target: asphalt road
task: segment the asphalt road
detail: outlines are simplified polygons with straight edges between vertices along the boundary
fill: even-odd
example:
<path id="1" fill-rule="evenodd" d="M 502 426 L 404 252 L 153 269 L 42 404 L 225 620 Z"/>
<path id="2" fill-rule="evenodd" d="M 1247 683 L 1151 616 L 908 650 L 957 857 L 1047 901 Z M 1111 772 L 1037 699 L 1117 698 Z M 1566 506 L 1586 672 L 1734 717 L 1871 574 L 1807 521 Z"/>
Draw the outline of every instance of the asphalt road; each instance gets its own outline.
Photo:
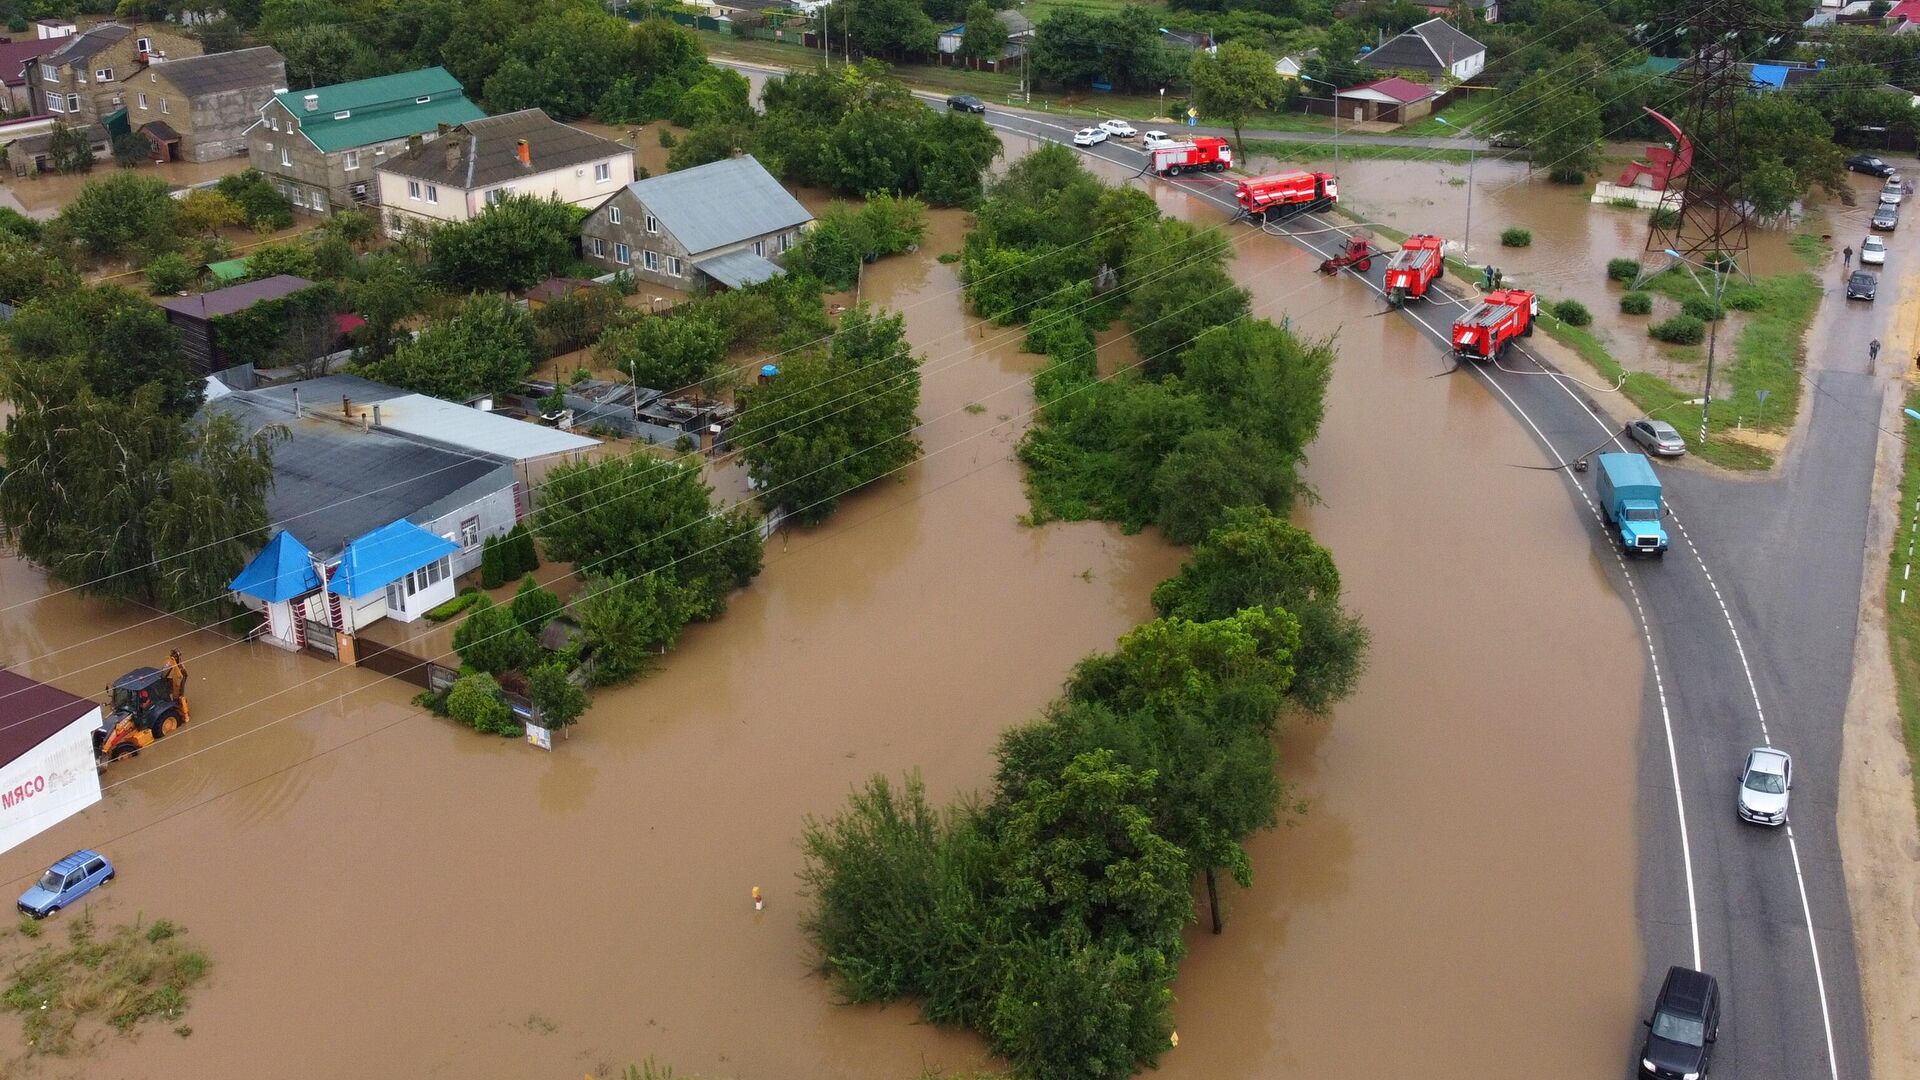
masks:
<path id="1" fill-rule="evenodd" d="M 1699 967 L 1719 977 L 1725 1004 L 1712 1072 L 1745 1080 L 1863 1079 L 1869 1072 L 1864 1016 L 1834 819 L 1842 718 L 1850 682 L 1881 389 L 1901 360 L 1884 353 L 1879 374 L 1867 372 L 1867 341 L 1892 339 L 1893 273 L 1878 303 L 1845 302 L 1836 265 L 1819 318 L 1803 407 L 1812 411 L 1778 476 L 1750 482 L 1690 468 L 1662 468 L 1672 508 L 1673 550 L 1661 560 L 1621 559 L 1598 518 L 1591 474 L 1562 471 L 1574 510 L 1592 520 L 1594 549 L 1616 562 L 1616 583 L 1641 622 L 1650 662 L 1640 749 L 1640 916 L 1646 955 L 1643 1002 L 1650 1003 L 1669 964 Z M 1619 432 L 1576 384 L 1540 375 L 1547 363 L 1522 347 L 1506 367 L 1463 365 L 1453 376 L 1483 379 L 1536 438 L 1550 464 L 1589 454 Z M 1735 815 L 1736 773 L 1747 750 L 1767 742 L 1793 753 L 1796 764 L 1792 823 L 1781 830 L 1745 825 Z M 1447 332 L 1467 290 L 1449 280 L 1444 298 L 1410 306 L 1405 313 L 1434 334 L 1436 371 L 1445 369 Z M 986 120 L 1003 131 L 1063 142 L 1072 133 L 1069 123 L 992 110 Z M 1112 141 L 1083 151 L 1136 169 L 1144 159 L 1135 147 Z M 1863 183 L 1863 209 L 1850 214 L 1837 242 L 1858 245 L 1872 197 Z M 1195 197 L 1234 213 L 1226 186 L 1182 184 Z M 1633 1072 L 1641 1029 L 1621 1032 L 1622 1076 Z M 1369 275 L 1343 274 L 1342 286 L 1379 291 L 1384 259 Z M 1335 244 L 1325 234 L 1309 239 L 1281 226 L 1290 241 L 1326 256 Z M 1905 233 L 1895 233 L 1890 265 L 1920 258 Z M 1324 231 L 1336 221 L 1315 216 L 1304 227 Z M 1638 449 L 1620 440 L 1606 449 Z"/>

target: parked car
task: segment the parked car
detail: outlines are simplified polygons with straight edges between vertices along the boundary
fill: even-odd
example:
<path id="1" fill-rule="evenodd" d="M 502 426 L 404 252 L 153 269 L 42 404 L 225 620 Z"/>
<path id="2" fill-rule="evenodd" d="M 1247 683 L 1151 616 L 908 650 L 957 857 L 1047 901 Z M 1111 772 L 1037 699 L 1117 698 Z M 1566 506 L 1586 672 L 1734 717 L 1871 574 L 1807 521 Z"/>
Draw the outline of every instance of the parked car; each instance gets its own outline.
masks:
<path id="1" fill-rule="evenodd" d="M 1896 175 L 1888 178 L 1879 195 L 1879 203 L 1884 204 L 1898 204 L 1902 201 L 1904 188 L 1902 180 Z"/>
<path id="2" fill-rule="evenodd" d="M 1639 1076 L 1663 1080 L 1701 1080 L 1708 1071 L 1717 1031 L 1720 1008 L 1716 981 L 1711 975 L 1674 965 L 1669 969 L 1649 1019 L 1642 1022 L 1649 1029 L 1643 1045 Z"/>
<path id="3" fill-rule="evenodd" d="M 1859 256 L 1861 264 L 1882 265 L 1886 262 L 1888 248 L 1885 242 L 1882 238 L 1870 235 L 1863 242 L 1859 250 Z"/>
<path id="4" fill-rule="evenodd" d="M 1769 746 L 1751 750 L 1739 775 L 1740 787 L 1737 799 L 1737 812 L 1744 821 L 1777 827 L 1787 821 L 1790 792 L 1792 784 L 1790 755 Z"/>
<path id="5" fill-rule="evenodd" d="M 1131 139 L 1139 133 L 1128 122 L 1118 119 L 1111 119 L 1102 122 L 1099 126 L 1111 136 L 1123 139 Z"/>
<path id="6" fill-rule="evenodd" d="M 1630 437 L 1653 454 L 1664 456 L 1678 456 L 1686 453 L 1686 444 L 1677 430 L 1668 422 L 1646 418 L 1642 418 L 1629 424 L 1627 430 Z"/>
<path id="7" fill-rule="evenodd" d="M 114 867 L 104 856 L 89 850 L 80 850 L 56 862 L 18 898 L 17 904 L 19 911 L 36 919 L 44 918 L 72 904 L 97 887 L 115 877 Z"/>
<path id="8" fill-rule="evenodd" d="M 1846 289 L 1846 298 L 1874 301 L 1877 291 L 1877 278 L 1874 274 L 1861 270 L 1853 271 L 1848 281 Z"/>
<path id="9" fill-rule="evenodd" d="M 1089 147 L 1108 140 L 1108 132 L 1099 127 L 1090 127 L 1079 130 L 1073 137 L 1074 145 Z"/>
<path id="10" fill-rule="evenodd" d="M 1155 129 L 1144 132 L 1142 136 L 1143 146 L 1149 149 L 1164 145 L 1171 145 L 1179 141 L 1164 131 Z"/>
<path id="11" fill-rule="evenodd" d="M 984 114 L 986 110 L 985 102 L 973 95 L 962 94 L 949 97 L 947 101 L 950 110 L 980 114 Z"/>
<path id="12" fill-rule="evenodd" d="M 1895 172 L 1895 168 L 1878 157 L 1867 154 L 1856 154 L 1846 159 L 1845 166 L 1849 171 L 1859 172 L 1881 178 L 1889 177 Z"/>
<path id="13" fill-rule="evenodd" d="M 1871 221 L 1872 228 L 1891 232 L 1897 228 L 1898 218 L 1898 208 L 1892 205 L 1882 204 L 1876 208 Z"/>

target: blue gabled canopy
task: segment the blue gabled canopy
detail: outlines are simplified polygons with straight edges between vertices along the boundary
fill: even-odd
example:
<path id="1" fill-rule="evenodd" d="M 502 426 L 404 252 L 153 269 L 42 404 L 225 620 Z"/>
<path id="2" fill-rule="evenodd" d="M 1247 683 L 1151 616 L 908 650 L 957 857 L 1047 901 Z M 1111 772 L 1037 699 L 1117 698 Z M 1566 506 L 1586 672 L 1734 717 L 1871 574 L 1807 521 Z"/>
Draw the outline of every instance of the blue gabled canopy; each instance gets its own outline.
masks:
<path id="1" fill-rule="evenodd" d="M 321 584 L 308 548 L 289 532 L 283 530 L 276 533 L 262 550 L 228 586 L 232 591 L 269 602 L 286 601 L 319 589 Z"/>
<path id="2" fill-rule="evenodd" d="M 368 595 L 418 569 L 458 551 L 458 545 L 403 519 L 377 528 L 351 541 L 342 554 L 338 569 L 328 584 L 328 592 L 350 598 Z"/>

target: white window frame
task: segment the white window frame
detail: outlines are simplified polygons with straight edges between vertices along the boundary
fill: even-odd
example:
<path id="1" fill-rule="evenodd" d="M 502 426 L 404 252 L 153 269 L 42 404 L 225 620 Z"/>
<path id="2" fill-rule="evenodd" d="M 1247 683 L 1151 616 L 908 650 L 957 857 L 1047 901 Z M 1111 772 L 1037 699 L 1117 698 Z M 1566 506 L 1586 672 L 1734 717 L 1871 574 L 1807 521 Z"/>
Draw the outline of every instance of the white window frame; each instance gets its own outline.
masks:
<path id="1" fill-rule="evenodd" d="M 280 148 L 280 164 L 285 167 L 291 167 L 293 163 L 291 155 L 291 143 L 283 144 Z"/>
<path id="2" fill-rule="evenodd" d="M 765 241 L 763 240 L 755 240 L 753 244 L 753 255 L 764 257 L 765 253 Z"/>
<path id="3" fill-rule="evenodd" d="M 618 225 L 622 223 L 622 212 L 618 206 L 609 207 L 608 214 L 608 219 L 611 224 Z"/>
<path id="4" fill-rule="evenodd" d="M 668 264 L 668 272 L 671 276 L 678 277 L 684 276 L 684 265 L 683 260 L 679 257 L 670 255 L 667 260 Z"/>
<path id="5" fill-rule="evenodd" d="M 779 248 L 780 252 L 784 253 L 791 249 L 793 238 L 793 232 L 781 233 L 779 240 Z"/>
<path id="6" fill-rule="evenodd" d="M 65 113 L 64 98 L 58 91 L 46 91 L 46 105 L 50 113 Z"/>
<path id="7" fill-rule="evenodd" d="M 644 224 L 645 232 L 651 235 L 657 235 L 659 231 L 657 219 L 653 214 L 647 213 L 644 219 Z"/>
<path id="8" fill-rule="evenodd" d="M 137 94 L 137 100 L 138 108 L 144 111 L 149 108 L 147 95 L 144 92 Z"/>
<path id="9" fill-rule="evenodd" d="M 76 93 L 66 95 L 67 113 L 76 113 L 80 112 L 80 96 Z"/>
<path id="10" fill-rule="evenodd" d="M 333 120 L 343 120 L 351 118 L 351 110 L 344 110 L 333 113 Z"/>
<path id="11" fill-rule="evenodd" d="M 485 206 L 490 207 L 500 204 L 508 189 L 501 188 L 496 188 L 485 191 L 483 196 Z"/>
<path id="12" fill-rule="evenodd" d="M 437 185 L 431 184 L 427 184 L 424 189 L 425 199 L 428 203 L 438 204 L 439 200 L 439 194 Z"/>
<path id="13" fill-rule="evenodd" d="M 49 64 L 41 64 L 41 73 L 43 80 L 50 80 L 57 83 L 61 80 L 61 75 L 59 69 L 55 65 Z"/>
<path id="14" fill-rule="evenodd" d="M 421 200 L 421 186 L 418 181 L 410 180 L 407 183 L 407 196 L 409 200 L 416 201 Z"/>
<path id="15" fill-rule="evenodd" d="M 343 159 L 343 165 L 345 170 L 350 171 L 358 170 L 360 166 L 360 151 L 357 149 L 351 149 L 344 152 Z"/>
<path id="16" fill-rule="evenodd" d="M 136 38 L 136 51 L 149 53 L 153 52 L 151 39 L 147 37 Z"/>
<path id="17" fill-rule="evenodd" d="M 170 113 L 170 106 L 169 99 L 163 96 L 160 101 L 160 111 L 163 113 Z"/>
<path id="18" fill-rule="evenodd" d="M 270 130 L 276 131 L 280 131 L 277 115 L 270 115 L 268 116 Z M 141 95 L 143 109 L 145 106 L 145 94 Z"/>
<path id="19" fill-rule="evenodd" d="M 653 272 L 659 272 L 659 263 L 658 254 L 654 251 L 650 249 L 643 251 L 643 265 L 646 270 Z"/>
<path id="20" fill-rule="evenodd" d="M 405 612 L 405 588 L 402 579 L 389 583 L 385 588 L 385 601 L 389 611 Z"/>
<path id="21" fill-rule="evenodd" d="M 616 243 L 614 248 L 615 254 L 615 261 L 622 265 L 630 265 L 631 261 L 631 250 L 629 246 L 623 243 Z"/>
<path id="22" fill-rule="evenodd" d="M 460 543 L 463 549 L 470 550 L 481 545 L 482 539 L 480 533 L 479 518 L 476 516 L 462 520 L 459 529 Z"/>
<path id="23" fill-rule="evenodd" d="M 591 237 L 590 240 L 592 255 L 596 258 L 604 258 L 605 251 L 603 239 L 598 237 Z"/>
<path id="24" fill-rule="evenodd" d="M 114 80 L 113 69 L 109 68 L 95 69 L 94 78 L 99 82 L 110 82 Z"/>
<path id="25" fill-rule="evenodd" d="M 595 164 L 594 170 L 595 183 L 606 183 L 611 181 L 611 166 L 609 162 L 601 162 Z"/>
<path id="26" fill-rule="evenodd" d="M 328 209 L 328 198 L 325 191 L 317 189 L 311 192 L 310 201 L 311 208 L 316 212 L 325 213 Z"/>

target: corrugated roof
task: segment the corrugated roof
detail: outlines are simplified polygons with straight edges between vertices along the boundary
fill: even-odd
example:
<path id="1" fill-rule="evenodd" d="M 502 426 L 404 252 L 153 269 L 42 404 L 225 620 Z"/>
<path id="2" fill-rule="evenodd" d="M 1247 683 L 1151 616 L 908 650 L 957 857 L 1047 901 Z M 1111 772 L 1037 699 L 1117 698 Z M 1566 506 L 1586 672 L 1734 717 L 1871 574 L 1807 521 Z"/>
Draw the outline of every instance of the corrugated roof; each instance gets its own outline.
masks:
<path id="1" fill-rule="evenodd" d="M 741 288 L 769 280 L 784 273 L 781 267 L 764 257 L 743 249 L 697 261 L 694 266 L 729 288 Z"/>
<path id="2" fill-rule="evenodd" d="M 270 277 L 192 296 L 168 299 L 160 302 L 161 307 L 197 319 L 206 320 L 244 310 L 256 303 L 289 295 L 314 285 L 312 281 L 292 275 L 276 275 Z"/>
<path id="3" fill-rule="evenodd" d="M 309 550 L 290 532 L 283 530 L 275 533 L 268 543 L 228 586 L 231 591 L 270 602 L 285 601 L 317 590 L 321 584 Z"/>
<path id="4" fill-rule="evenodd" d="M 65 39 L 28 39 L 20 41 L 0 43 L 0 81 L 9 86 L 22 86 L 26 82 L 25 67 L 27 62 L 49 54 L 62 45 Z"/>
<path id="5" fill-rule="evenodd" d="M 327 592 L 346 597 L 358 597 L 372 594 L 409 573 L 458 551 L 458 545 L 405 520 L 396 520 L 353 539 L 342 552 L 339 567 L 327 584 Z"/>
<path id="6" fill-rule="evenodd" d="M 485 117 L 484 112 L 466 98 L 458 82 L 442 67 L 275 95 L 275 100 L 299 118 L 300 132 L 319 149 L 327 153 L 399 139 L 435 130 L 439 124 L 457 125 Z M 308 95 L 317 95 L 316 109 L 307 112 L 304 99 Z"/>
<path id="7" fill-rule="evenodd" d="M 46 62 L 61 66 L 70 66 L 76 62 L 85 60 L 122 40 L 132 33 L 131 27 L 116 23 L 104 23 L 78 34 L 62 39 L 61 47 L 46 58 Z"/>
<path id="8" fill-rule="evenodd" d="M 812 220 L 812 216 L 751 154 L 641 180 L 629 184 L 627 188 L 686 249 L 691 256 L 756 237 L 793 228 Z"/>
<path id="9" fill-rule="evenodd" d="M 467 450 L 489 453 L 519 461 L 586 450 L 599 444 L 596 439 L 420 394 L 403 394 L 381 402 L 381 427 Z"/>
<path id="10" fill-rule="evenodd" d="M 627 146 L 554 120 L 537 108 L 467 121 L 447 135 L 415 152 L 388 158 L 378 169 L 459 189 L 473 190 L 631 153 Z M 531 162 L 523 166 L 518 157 L 518 141 L 527 140 Z M 446 141 L 458 140 L 456 158 L 448 164 Z"/>
<path id="11" fill-rule="evenodd" d="M 1368 91 L 1372 91 L 1402 104 L 1421 101 L 1433 95 L 1433 88 L 1396 76 L 1359 85 L 1340 91 L 1342 96 Z"/>
<path id="12" fill-rule="evenodd" d="M 40 744 L 53 734 L 87 713 L 89 709 L 97 711 L 100 705 L 8 669 L 0 668 L 0 715 L 8 718 L 0 727 L 0 764 L 10 763 Z"/>
<path id="13" fill-rule="evenodd" d="M 280 54 L 270 46 L 258 47 L 186 58 L 152 66 L 151 72 L 189 97 L 255 88 L 262 94 L 258 104 L 264 105 L 266 96 L 285 85 L 285 63 Z"/>
<path id="14" fill-rule="evenodd" d="M 142 124 L 138 130 L 147 134 L 157 141 L 164 142 L 179 141 L 179 133 L 164 121 L 156 120 Z"/>
<path id="15" fill-rule="evenodd" d="M 1485 46 L 1443 19 L 1435 18 L 1416 25 L 1409 32 L 1419 35 L 1432 47 L 1436 56 L 1446 63 L 1451 64 L 1485 52 Z"/>

